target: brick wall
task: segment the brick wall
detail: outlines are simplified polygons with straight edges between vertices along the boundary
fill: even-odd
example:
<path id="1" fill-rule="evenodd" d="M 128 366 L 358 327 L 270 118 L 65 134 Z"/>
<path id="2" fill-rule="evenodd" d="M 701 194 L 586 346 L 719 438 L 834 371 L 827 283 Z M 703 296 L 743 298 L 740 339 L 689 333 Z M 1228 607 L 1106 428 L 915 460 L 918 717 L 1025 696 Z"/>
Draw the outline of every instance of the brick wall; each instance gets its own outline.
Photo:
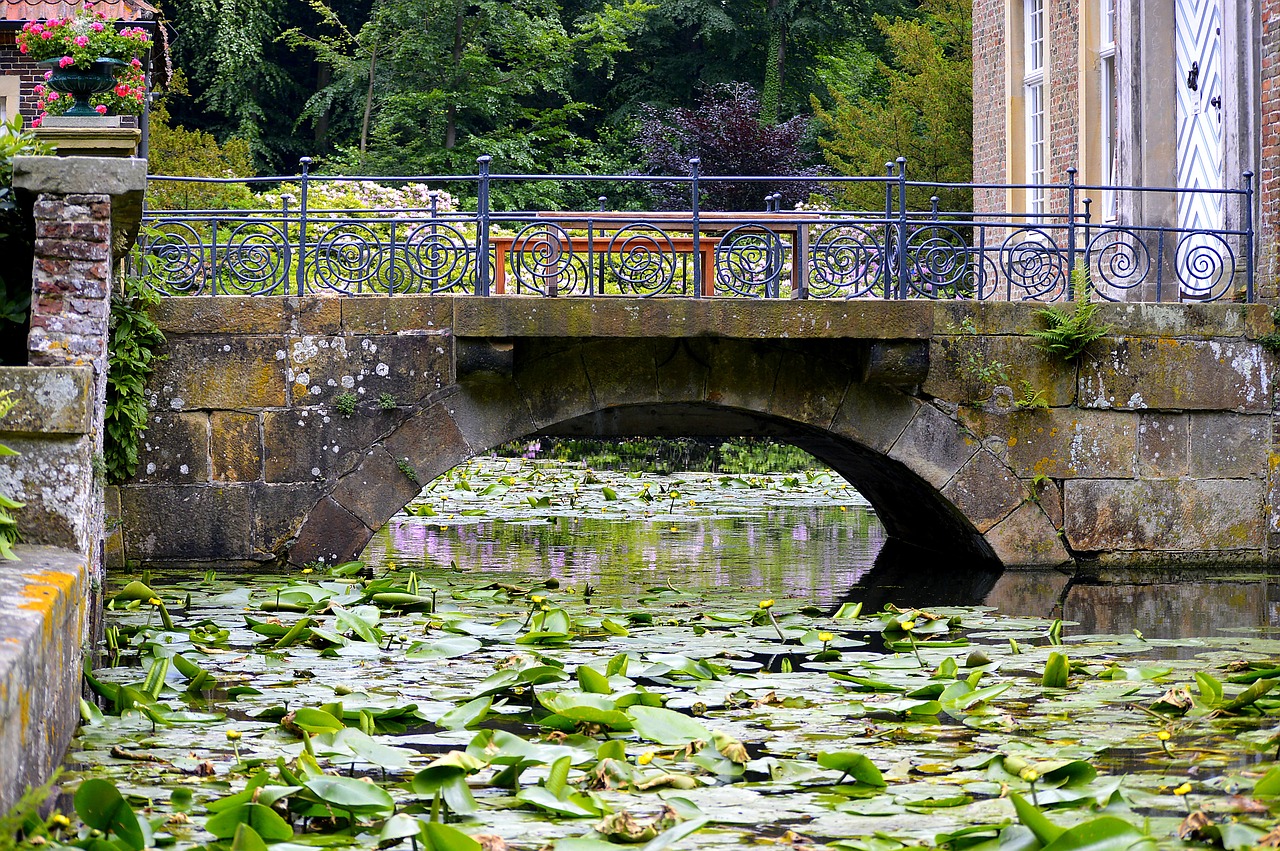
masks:
<path id="1" fill-rule="evenodd" d="M 1004 0 L 973 0 L 973 31 L 972 46 L 974 73 L 973 87 L 974 105 L 973 150 L 974 183 L 1002 183 L 1007 178 L 1005 56 L 1006 34 L 1004 30 Z M 980 211 L 1001 209 L 1004 204 L 1004 191 L 975 191 L 975 207 Z"/>
<path id="2" fill-rule="evenodd" d="M 1280 270 L 1276 240 L 1277 227 L 1280 223 L 1280 0 L 1261 0 L 1261 124 L 1262 132 L 1259 183 L 1259 198 L 1260 214 L 1258 248 L 1258 273 L 1256 279 L 1259 297 L 1275 301 L 1280 295 L 1276 280 Z"/>
<path id="3" fill-rule="evenodd" d="M 1066 183 L 1068 168 L 1079 166 L 1079 66 L 1078 59 L 1080 26 L 1078 0 L 1046 0 L 1046 22 L 1049 51 L 1048 131 L 1049 149 L 1047 180 L 1053 183 Z M 1050 212 L 1066 212 L 1066 191 L 1050 191 L 1048 198 Z"/>

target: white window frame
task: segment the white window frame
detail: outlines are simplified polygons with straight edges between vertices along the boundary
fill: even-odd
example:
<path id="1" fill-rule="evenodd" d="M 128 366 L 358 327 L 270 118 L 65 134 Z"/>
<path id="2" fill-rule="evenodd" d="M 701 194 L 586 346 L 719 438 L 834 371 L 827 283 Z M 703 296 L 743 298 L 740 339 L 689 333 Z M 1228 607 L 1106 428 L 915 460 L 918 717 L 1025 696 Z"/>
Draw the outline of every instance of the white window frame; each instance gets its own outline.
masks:
<path id="1" fill-rule="evenodd" d="M 1027 191 L 1027 212 L 1038 217 L 1046 212 L 1046 191 L 1044 187 L 1047 182 L 1048 158 L 1046 84 L 1047 44 L 1045 28 L 1045 0 L 1023 0 L 1024 20 L 1023 85 L 1025 124 L 1026 183 L 1030 185 Z"/>
<path id="2" fill-rule="evenodd" d="M 1116 45 L 1115 36 L 1116 14 L 1116 0 L 1100 0 L 1099 19 L 1100 26 L 1099 67 L 1100 73 L 1099 92 L 1101 120 L 1100 157 L 1102 168 L 1102 178 L 1105 185 L 1115 187 L 1118 183 L 1118 148 L 1116 104 Z M 1116 190 L 1107 190 L 1103 193 L 1101 214 L 1104 222 L 1113 223 L 1118 220 L 1118 200 Z"/>
<path id="3" fill-rule="evenodd" d="M 0 76 L 0 121 L 9 122 L 14 116 L 19 114 L 21 82 L 20 77 L 15 75 Z"/>

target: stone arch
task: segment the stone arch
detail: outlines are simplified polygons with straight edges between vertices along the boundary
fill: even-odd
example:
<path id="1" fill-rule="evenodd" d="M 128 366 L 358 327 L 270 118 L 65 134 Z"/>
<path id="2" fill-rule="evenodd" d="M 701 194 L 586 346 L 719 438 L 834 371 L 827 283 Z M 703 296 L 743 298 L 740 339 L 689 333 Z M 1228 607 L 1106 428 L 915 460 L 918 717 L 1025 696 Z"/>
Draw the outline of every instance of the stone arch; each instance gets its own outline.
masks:
<path id="1" fill-rule="evenodd" d="M 519 339 L 509 348 L 510 360 L 497 359 L 433 395 L 392 432 L 363 451 L 355 467 L 339 479 L 306 516 L 289 550 L 290 563 L 353 559 L 385 522 L 416 496 L 421 486 L 460 463 L 509 441 L 535 435 L 630 436 L 768 436 L 791 442 L 829 464 L 869 499 L 890 535 L 949 557 L 1006 566 L 1061 564 L 1069 559 L 1052 522 L 995 448 L 984 445 L 961 425 L 953 413 L 910 389 L 864 383 L 865 369 L 853 347 L 836 343 L 712 339 Z M 406 464 L 415 472 L 415 482 L 400 469 Z"/>

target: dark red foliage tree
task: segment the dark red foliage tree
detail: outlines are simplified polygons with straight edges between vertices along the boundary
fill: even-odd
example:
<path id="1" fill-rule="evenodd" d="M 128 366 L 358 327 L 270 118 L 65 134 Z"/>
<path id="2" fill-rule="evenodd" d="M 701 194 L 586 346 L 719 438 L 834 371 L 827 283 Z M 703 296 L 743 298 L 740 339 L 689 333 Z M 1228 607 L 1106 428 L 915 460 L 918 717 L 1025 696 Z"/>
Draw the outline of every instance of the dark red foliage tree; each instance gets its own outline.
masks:
<path id="1" fill-rule="evenodd" d="M 675 108 L 662 112 L 648 106 L 642 108 L 635 141 L 641 151 L 648 175 L 689 175 L 691 157 L 701 158 L 701 173 L 710 177 L 702 182 L 700 206 L 705 210 L 763 211 L 765 195 L 780 193 L 784 210 L 809 197 L 814 188 L 812 181 L 786 181 L 734 182 L 714 180 L 715 176 L 810 176 L 817 174 L 804 144 L 810 118 L 800 115 L 778 125 L 761 122 L 759 97 L 750 84 L 735 82 L 708 86 L 700 91 L 695 108 Z M 657 183 L 652 186 L 656 202 L 664 209 L 688 209 L 691 202 L 688 184 Z"/>

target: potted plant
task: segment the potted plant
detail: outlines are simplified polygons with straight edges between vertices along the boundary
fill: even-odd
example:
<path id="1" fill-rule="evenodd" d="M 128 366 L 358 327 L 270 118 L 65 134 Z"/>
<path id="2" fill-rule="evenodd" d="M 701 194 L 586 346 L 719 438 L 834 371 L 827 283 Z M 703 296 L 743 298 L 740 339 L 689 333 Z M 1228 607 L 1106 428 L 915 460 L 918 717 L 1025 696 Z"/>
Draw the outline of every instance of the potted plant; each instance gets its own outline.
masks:
<path id="1" fill-rule="evenodd" d="M 74 102 L 63 114 L 70 116 L 91 116 L 107 112 L 91 102 L 93 95 L 118 89 L 117 79 L 129 68 L 133 78 L 123 81 L 129 91 L 142 88 L 132 84 L 141 81 L 141 58 L 151 48 L 151 37 L 140 27 L 117 28 L 115 20 L 92 10 L 86 3 L 86 8 L 68 17 L 27 23 L 17 37 L 18 50 L 47 68 L 46 81 L 53 94 L 70 95 Z M 47 104 L 59 100 L 50 95 L 42 100 Z"/>

